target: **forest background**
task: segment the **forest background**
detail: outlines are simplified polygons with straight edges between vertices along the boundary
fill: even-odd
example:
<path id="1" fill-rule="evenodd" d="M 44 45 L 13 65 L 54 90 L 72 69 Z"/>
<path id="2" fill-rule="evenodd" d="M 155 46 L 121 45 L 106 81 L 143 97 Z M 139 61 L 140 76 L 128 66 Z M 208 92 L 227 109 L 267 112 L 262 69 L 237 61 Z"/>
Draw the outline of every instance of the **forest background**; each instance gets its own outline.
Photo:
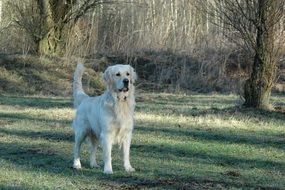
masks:
<path id="1" fill-rule="evenodd" d="M 59 95 L 70 94 L 71 88 L 66 87 L 70 80 L 75 64 L 80 59 L 91 69 L 86 82 L 89 93 L 96 94 L 102 91 L 104 87 L 98 80 L 100 73 L 109 65 L 118 63 L 131 64 L 137 70 L 140 79 L 139 85 L 142 89 L 172 92 L 216 92 L 239 93 L 244 100 L 244 82 L 250 77 L 255 55 L 254 48 L 250 47 L 243 35 L 235 25 L 239 25 L 256 38 L 257 28 L 251 21 L 258 17 L 258 5 L 253 0 L 237 1 L 226 1 L 210 0 L 206 1 L 184 0 L 112 0 L 84 0 L 80 1 L 70 0 L 59 1 L 53 0 L 19 0 L 13 1 L 1 0 L 0 42 L 1 60 L 4 65 L 1 69 L 4 73 L 1 80 L 8 85 L 2 85 L 0 91 L 17 91 L 21 93 L 35 93 L 26 89 L 18 89 L 7 84 L 7 76 L 18 75 L 13 68 L 10 63 L 17 62 L 25 68 L 31 63 L 38 62 L 38 67 L 43 63 L 45 69 L 58 70 L 65 65 L 65 77 L 60 78 L 65 88 L 58 89 L 59 83 L 45 89 L 38 87 L 37 91 Z M 284 29 L 285 18 L 283 13 L 284 3 L 279 5 L 280 10 L 270 17 L 275 19 L 273 44 L 278 48 L 278 56 L 276 53 L 276 75 L 273 79 L 272 88 L 274 92 L 284 92 L 285 88 Z M 45 80 L 42 73 L 33 73 L 30 68 L 30 72 L 21 71 L 18 83 L 26 82 L 43 85 Z M 58 65 L 54 66 L 44 64 L 44 60 Z M 234 8 L 244 10 L 240 12 L 233 10 Z M 34 82 L 33 78 L 42 78 Z M 35 61 L 35 56 L 41 59 Z M 58 80 L 55 75 L 53 80 Z M 231 20 L 229 24 L 228 16 Z"/>

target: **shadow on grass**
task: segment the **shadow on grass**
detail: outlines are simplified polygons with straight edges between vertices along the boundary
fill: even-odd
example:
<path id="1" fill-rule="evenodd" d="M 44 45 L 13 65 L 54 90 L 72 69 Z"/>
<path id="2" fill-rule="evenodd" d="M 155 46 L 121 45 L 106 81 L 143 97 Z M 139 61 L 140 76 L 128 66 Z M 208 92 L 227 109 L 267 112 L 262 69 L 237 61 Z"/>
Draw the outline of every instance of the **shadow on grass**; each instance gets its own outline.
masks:
<path id="1" fill-rule="evenodd" d="M 190 189 L 225 189 L 228 187 L 232 188 L 236 188 L 241 187 L 241 184 L 232 182 L 225 182 L 218 180 L 205 179 L 201 178 L 192 177 L 183 178 L 180 176 L 175 176 L 172 174 L 158 173 L 155 179 L 143 178 L 135 175 L 135 174 L 131 175 L 111 176 L 103 176 L 100 178 L 105 185 L 110 187 L 109 183 L 114 184 L 114 183 L 119 185 L 120 189 L 175 189 L 179 189 L 183 190 Z M 118 185 L 117 187 L 110 188 L 113 189 L 118 189 Z M 255 187 L 253 186 L 246 186 L 249 187 Z"/>
<path id="2" fill-rule="evenodd" d="M 200 111 L 201 112 L 197 111 L 197 113 L 193 116 L 197 116 L 214 115 L 218 115 L 216 116 L 222 115 L 226 117 L 233 116 L 242 120 L 242 119 L 246 118 L 247 119 L 254 119 L 259 122 L 263 122 L 262 121 L 266 122 L 274 120 L 275 121 L 285 122 L 285 114 L 281 112 L 277 111 L 264 110 L 258 109 L 248 108 L 231 107 L 223 109 L 214 108 L 206 110 Z"/>
<path id="3" fill-rule="evenodd" d="M 236 134 L 237 132 L 233 133 L 230 129 L 221 129 L 209 130 L 209 131 L 197 128 L 198 129 L 180 129 L 177 125 L 176 129 L 170 128 L 161 128 L 147 127 L 137 126 L 135 129 L 144 133 L 152 133 L 163 134 L 168 136 L 172 136 L 174 138 L 178 136 L 200 140 L 219 142 L 227 144 L 243 144 L 254 145 L 260 147 L 266 148 L 267 147 L 271 147 L 280 149 L 284 151 L 285 149 L 284 138 L 278 136 L 268 135 L 260 135 L 255 133 L 253 134 L 246 134 L 248 135 L 242 134 Z M 158 125 L 155 122 L 154 125 Z M 237 131 L 240 132 L 245 132 L 243 131 Z"/>
<path id="4" fill-rule="evenodd" d="M 153 188 L 188 189 L 194 187 L 212 187 L 212 188 L 220 186 L 229 187 L 238 187 L 242 185 L 238 182 L 224 182 L 221 180 L 208 180 L 205 174 L 205 178 L 197 177 L 191 174 L 182 176 L 174 174 L 169 171 L 168 173 L 158 167 L 158 171 L 154 176 L 150 177 L 148 174 L 149 170 L 139 170 L 132 174 L 123 173 L 116 171 L 114 175 L 106 175 L 102 174 L 102 168 L 98 169 L 83 169 L 79 171 L 75 170 L 70 167 L 72 163 L 72 157 L 56 151 L 46 145 L 32 144 L 27 145 L 27 144 L 0 142 L 0 149 L 4 152 L 0 154 L 0 158 L 5 160 L 11 163 L 17 167 L 23 170 L 38 172 L 45 172 L 67 177 L 73 178 L 78 181 L 83 180 L 79 178 L 84 177 L 84 180 L 91 180 L 93 179 L 100 180 L 99 183 L 105 187 L 110 187 L 114 189 L 124 189 Z M 138 147 L 134 146 L 135 151 L 148 151 L 148 149 L 154 147 L 148 146 L 144 147 L 144 149 L 138 150 Z M 167 154 L 169 148 L 165 148 L 161 154 Z"/>
<path id="5" fill-rule="evenodd" d="M 0 184 L 0 189 L 3 190 L 28 190 L 33 189 L 37 189 L 40 187 L 35 187 L 20 185 L 8 185 Z"/>
<path id="6" fill-rule="evenodd" d="M 80 180 L 83 176 L 85 181 L 94 179 L 99 180 L 99 183 L 105 187 L 120 189 L 158 188 L 177 189 L 189 189 L 196 188 L 203 189 L 223 187 L 223 188 L 242 187 L 257 188 L 263 186 L 261 185 L 241 180 L 243 179 L 229 181 L 217 178 L 213 179 L 209 178 L 206 170 L 204 176 L 197 176 L 189 170 L 189 174 L 180 175 L 170 170 L 166 170 L 157 166 L 155 174 L 151 173 L 153 168 L 145 167 L 141 169 L 139 168 L 134 174 L 129 174 L 116 171 L 114 175 L 106 175 L 102 174 L 102 168 L 96 169 L 85 168 L 79 171 L 74 170 L 70 167 L 72 163 L 72 156 L 65 154 L 59 150 L 55 150 L 47 144 L 30 144 L 10 142 L 0 142 L 0 149 L 2 152 L 0 158 L 6 160 L 19 168 L 30 171 L 36 171 L 46 172 Z M 133 153 L 138 152 L 142 154 L 147 152 L 151 157 L 156 158 L 156 156 L 163 157 L 168 160 L 170 154 L 176 157 L 193 157 L 206 164 L 229 165 L 233 167 L 239 167 L 246 168 L 257 167 L 267 169 L 275 167 L 281 170 L 285 169 L 283 164 L 258 160 L 250 160 L 224 156 L 207 154 L 199 152 L 193 152 L 178 148 L 173 148 L 168 146 L 146 145 L 140 145 L 134 144 L 132 147 Z M 217 175 L 221 175 L 219 172 L 213 171 Z M 184 168 L 177 168 L 177 170 L 182 169 Z M 140 165 L 148 163 L 140 163 Z"/>
<path id="7" fill-rule="evenodd" d="M 90 169 L 84 169 L 80 171 L 76 171 L 70 168 L 72 161 L 72 156 L 56 150 L 46 144 L 23 144 L 11 142 L 0 142 L 0 158 L 9 161 L 18 167 L 27 170 L 53 173 L 71 178 L 75 176 L 82 177 L 82 176 L 88 180 L 95 178 L 106 187 L 126 189 L 155 188 L 188 189 L 210 189 L 239 187 L 256 188 L 267 188 L 264 186 L 244 179 L 230 180 L 221 178 L 209 179 L 206 170 L 203 176 L 197 176 L 189 170 L 189 174 L 180 175 L 170 170 L 166 170 L 157 165 L 155 174 L 150 174 L 152 168 L 139 169 L 133 174 L 116 174 L 108 176 L 102 174 L 102 168 L 96 170 Z M 218 154 L 201 152 L 179 147 L 172 147 L 167 145 L 137 144 L 132 144 L 133 153 L 137 153 L 143 157 L 137 161 L 142 165 L 146 165 L 149 163 L 144 163 L 143 156 L 146 154 L 156 159 L 163 158 L 167 159 L 183 157 L 197 163 L 222 166 L 229 166 L 235 169 L 251 169 L 256 168 L 283 172 L 285 169 L 284 163 L 257 159 L 236 158 L 236 157 Z M 137 130 L 144 133 L 161 133 L 174 138 L 181 136 L 195 138 L 199 140 L 216 141 L 223 143 L 244 144 L 255 145 L 261 147 L 266 147 L 268 146 L 284 150 L 284 139 L 280 138 L 270 137 L 263 135 L 259 137 L 255 134 L 249 135 L 240 135 L 232 134 L 228 131 L 222 130 L 218 131 L 194 130 L 189 131 L 181 129 L 163 128 L 150 128 L 138 127 Z M 35 132 L 35 131 L 16 130 L 7 128 L 0 128 L 0 133 L 7 135 L 14 135 L 31 139 L 36 138 L 40 138 L 44 140 L 63 141 L 73 141 L 72 136 L 55 130 L 54 132 L 46 131 Z M 284 116 L 276 113 L 244 111 L 244 112 L 233 109 L 217 110 L 219 109 L 211 109 L 201 111 L 197 109 L 194 116 L 203 116 L 204 114 L 223 115 L 226 117 L 237 114 L 241 117 L 250 117 L 264 120 L 269 119 L 276 119 L 281 121 L 285 121 Z M 66 99 L 53 99 L 39 98 L 39 103 L 37 98 L 28 98 L 23 101 L 23 98 L 16 99 L 9 97 L 7 102 L 4 97 L 0 97 L 1 104 L 15 106 L 13 105 L 27 106 L 39 108 L 46 108 L 61 107 L 65 107 L 71 102 L 62 102 Z M 12 120 L 23 120 L 45 122 L 58 122 L 64 124 L 72 122 L 68 120 L 54 120 L 38 118 L 23 114 L 11 114 L 6 113 L 0 115 L 0 118 Z M 223 175 L 216 171 L 212 171 L 218 175 Z M 188 113 L 192 116 L 193 112 Z"/>
<path id="8" fill-rule="evenodd" d="M 206 108 L 196 108 L 196 104 L 190 105 L 183 104 L 185 105 L 182 109 L 179 105 L 166 104 L 168 105 L 158 107 L 153 104 L 148 105 L 139 105 L 137 109 L 138 112 L 142 112 L 147 109 L 151 114 L 157 114 L 161 115 L 165 114 L 169 115 L 170 114 L 174 116 L 196 117 L 211 116 L 216 116 L 220 118 L 224 118 L 227 119 L 233 117 L 242 120 L 246 119 L 250 120 L 254 120 L 257 122 L 266 122 L 270 121 L 285 122 L 285 112 L 275 111 L 260 110 L 248 108 L 242 108 L 231 106 L 232 107 L 222 108 L 215 107 L 204 109 Z"/>
<path id="9" fill-rule="evenodd" d="M 72 102 L 70 98 L 53 98 L 33 97 L 26 97 L 0 96 L 0 105 L 17 106 L 25 107 L 29 107 L 42 108 L 42 109 L 47 108 L 63 108 L 72 107 Z"/>
<path id="10" fill-rule="evenodd" d="M 18 130 L 6 128 L 0 128 L 0 134 L 3 133 L 1 134 L 16 136 L 32 139 L 39 139 L 57 141 L 57 142 L 64 141 L 74 142 L 73 134 L 68 134 L 63 132 L 55 131 L 56 132 L 48 131 L 36 131 Z"/>
<path id="11" fill-rule="evenodd" d="M 218 153 L 214 154 L 215 153 L 207 153 L 200 151 L 185 148 L 177 147 L 172 147 L 165 145 L 148 145 L 144 144 L 138 145 L 135 144 L 131 146 L 135 151 L 140 152 L 145 152 L 152 155 L 152 157 L 157 158 L 162 158 L 167 159 L 173 157 L 173 156 L 181 158 L 198 159 L 200 163 L 209 164 L 213 164 L 221 166 L 229 166 L 233 168 L 242 169 L 240 168 L 246 169 L 250 169 L 257 168 L 269 170 L 274 170 L 282 172 L 285 171 L 285 163 L 282 163 L 273 161 L 269 161 L 264 158 L 266 160 L 255 159 L 251 159 L 239 158 L 227 155 L 223 155 Z"/>
<path id="12" fill-rule="evenodd" d="M 44 144 L 30 144 L 28 145 L 24 143 L 18 143 L 10 142 L 12 143 L 4 142 L 0 142 L 0 148 L 2 151 L 0 158 L 6 160 L 19 168 L 24 170 L 39 171 L 41 170 L 53 173 L 61 174 L 67 174 L 66 172 L 70 170 L 67 165 L 68 163 L 71 167 L 71 157 L 68 157 L 59 152 Z"/>

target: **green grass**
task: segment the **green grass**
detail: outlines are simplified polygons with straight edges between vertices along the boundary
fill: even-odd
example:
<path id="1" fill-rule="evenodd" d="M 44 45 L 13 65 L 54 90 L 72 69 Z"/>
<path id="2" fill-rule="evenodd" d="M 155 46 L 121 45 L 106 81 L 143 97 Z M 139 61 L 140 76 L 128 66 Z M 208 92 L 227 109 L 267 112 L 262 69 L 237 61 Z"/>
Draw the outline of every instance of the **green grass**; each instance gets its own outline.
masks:
<path id="1" fill-rule="evenodd" d="M 22 97 L 0 96 L 0 189 L 153 189 L 271 189 L 285 189 L 285 113 L 270 112 L 236 108 L 238 97 L 231 95 L 199 95 L 142 94 L 137 98 L 136 122 L 131 150 L 131 164 L 136 168 L 136 172 L 129 174 L 124 171 L 120 151 L 116 146 L 113 151 L 113 175 L 106 175 L 102 174 L 103 165 L 101 157 L 102 150 L 100 148 L 98 158 L 101 169 L 90 169 L 87 145 L 83 144 L 82 155 L 83 169 L 78 171 L 72 169 L 73 132 L 70 126 L 74 114 L 71 99 L 56 97 Z M 285 96 L 274 96 L 273 100 L 275 105 L 285 105 Z"/>

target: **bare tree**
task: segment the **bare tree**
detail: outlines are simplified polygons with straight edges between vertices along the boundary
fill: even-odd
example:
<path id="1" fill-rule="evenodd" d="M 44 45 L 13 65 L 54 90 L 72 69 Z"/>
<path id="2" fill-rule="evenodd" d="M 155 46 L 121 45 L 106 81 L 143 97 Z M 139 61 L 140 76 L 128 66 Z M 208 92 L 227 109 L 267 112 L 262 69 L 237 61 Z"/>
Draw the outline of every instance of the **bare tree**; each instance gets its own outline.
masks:
<path id="1" fill-rule="evenodd" d="M 271 90 L 275 81 L 278 58 L 279 48 L 275 42 L 275 40 L 279 27 L 279 21 L 284 15 L 284 1 L 268 0 L 215 0 L 209 1 L 203 6 L 207 13 L 213 17 L 217 18 L 215 24 L 217 24 L 228 31 L 225 36 L 239 44 L 242 43 L 253 53 L 252 70 L 249 78 L 245 83 L 244 90 L 245 106 L 250 107 L 266 109 L 270 107 L 270 102 Z"/>
<path id="2" fill-rule="evenodd" d="M 13 13 L 13 20 L 18 26 L 24 30 L 30 35 L 34 42 L 36 47 L 36 52 L 41 53 L 54 53 L 59 54 L 63 48 L 59 46 L 64 44 L 65 37 L 64 36 L 69 28 L 69 24 L 73 25 L 77 22 L 79 18 L 85 15 L 89 10 L 94 9 L 98 5 L 104 1 L 100 0 L 85 0 L 81 1 L 71 0 L 24 0 L 22 1 L 12 1 L 8 2 Z"/>
<path id="3" fill-rule="evenodd" d="M 18 27 L 26 32 L 26 33 L 32 40 L 34 42 L 35 50 L 37 53 L 40 49 L 40 43 L 41 41 L 48 32 L 48 28 L 47 27 L 44 23 L 45 16 L 41 7 L 38 3 L 40 1 L 36 1 L 25 0 L 21 1 L 15 1 L 13 2 L 7 1 L 7 7 L 11 12 L 12 20 Z"/>
<path id="4" fill-rule="evenodd" d="M 246 78 L 250 78 L 245 85 L 245 105 L 255 107 L 267 107 L 272 86 L 276 77 L 276 67 L 278 60 L 278 46 L 283 44 L 284 35 L 278 31 L 284 31 L 285 21 L 283 10 L 285 1 L 271 0 L 205 0 L 201 1 L 193 0 L 60 0 L 16 0 L 12 1 L 4 0 L 13 6 L 13 20 L 17 28 L 12 23 L 7 30 L 4 24 L 0 29 L 1 34 L 0 42 L 5 51 L 13 50 L 18 51 L 24 43 L 33 48 L 39 53 L 64 55 L 89 56 L 97 53 L 109 54 L 118 53 L 126 57 L 126 62 L 131 61 L 144 53 L 163 52 L 172 54 L 172 56 L 185 55 L 195 59 L 195 67 L 197 76 L 189 77 L 194 61 L 182 61 L 180 65 L 176 60 L 164 68 L 174 73 L 183 71 L 184 75 L 178 74 L 181 78 L 179 82 L 182 88 L 193 89 L 193 80 L 204 85 L 197 85 L 196 89 L 208 88 L 213 90 L 226 89 L 236 92 L 235 86 Z M 3 17 L 10 17 L 5 7 Z M 179 68 L 177 71 L 169 68 Z M 283 14 L 282 23 L 279 21 Z M 248 50 L 244 57 L 244 50 Z M 251 75 L 248 74 L 253 67 Z M 249 59 L 244 58 L 249 55 Z"/>

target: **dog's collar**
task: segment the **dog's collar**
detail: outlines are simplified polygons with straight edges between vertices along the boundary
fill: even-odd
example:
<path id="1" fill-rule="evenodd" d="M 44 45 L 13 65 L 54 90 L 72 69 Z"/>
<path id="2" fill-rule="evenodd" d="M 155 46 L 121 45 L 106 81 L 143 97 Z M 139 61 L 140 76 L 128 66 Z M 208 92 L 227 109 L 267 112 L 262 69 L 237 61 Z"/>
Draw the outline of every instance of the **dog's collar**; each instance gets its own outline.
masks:
<path id="1" fill-rule="evenodd" d="M 121 93 L 119 93 L 113 92 L 113 93 L 109 91 L 108 93 L 107 91 L 107 93 L 110 98 L 111 96 L 114 101 L 123 102 L 127 102 L 129 100 L 129 96 L 125 95 Z"/>
<path id="2" fill-rule="evenodd" d="M 118 96 L 117 97 L 118 101 L 123 101 L 123 102 L 127 101 L 128 97 L 127 96 L 123 96 L 122 98 Z"/>

